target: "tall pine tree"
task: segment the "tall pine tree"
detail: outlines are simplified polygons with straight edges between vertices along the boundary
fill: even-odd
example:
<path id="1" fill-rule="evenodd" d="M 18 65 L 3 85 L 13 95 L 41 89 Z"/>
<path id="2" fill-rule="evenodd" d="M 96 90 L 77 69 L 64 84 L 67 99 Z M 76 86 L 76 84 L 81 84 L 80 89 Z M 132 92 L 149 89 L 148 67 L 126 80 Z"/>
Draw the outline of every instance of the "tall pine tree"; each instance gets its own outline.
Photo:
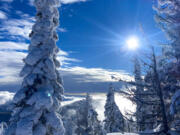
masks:
<path id="1" fill-rule="evenodd" d="M 134 78 L 136 83 L 140 85 L 135 85 L 136 89 L 134 91 L 134 97 L 136 105 L 136 111 L 135 115 L 137 123 L 137 131 L 142 131 L 146 128 L 145 127 L 143 123 L 145 118 L 144 117 L 145 111 L 144 113 L 145 109 L 145 106 L 137 99 L 142 99 L 143 97 L 144 89 L 142 85 L 139 84 L 142 84 L 141 66 L 139 61 L 137 57 L 137 55 L 134 60 Z"/>
<path id="2" fill-rule="evenodd" d="M 56 32 L 56 29 L 59 23 L 59 15 L 57 7 L 60 5 L 59 0 L 35 0 L 34 3 L 37 9 L 36 20 L 35 24 L 33 26 L 32 31 L 30 35 L 31 41 L 29 48 L 29 52 L 27 56 L 24 60 L 25 65 L 20 74 L 24 78 L 21 89 L 15 94 L 13 101 L 12 112 L 13 110 L 12 116 L 10 120 L 10 124 L 7 131 L 6 131 L 5 135 L 64 135 L 64 130 L 63 125 L 61 119 L 61 117 L 58 112 L 60 109 L 60 102 L 62 99 L 63 89 L 62 82 L 61 78 L 57 69 L 60 65 L 56 58 L 56 54 L 60 51 L 56 45 L 56 41 L 58 40 L 58 36 Z"/>
<path id="3" fill-rule="evenodd" d="M 87 109 L 87 115 L 88 113 L 87 118 L 88 130 L 88 134 L 91 135 L 105 135 L 105 134 L 101 125 L 100 122 L 97 117 L 98 115 L 96 111 L 94 109 L 92 105 L 92 100 L 89 94 L 87 94 L 86 99 L 86 103 L 88 108 Z"/>
<path id="4" fill-rule="evenodd" d="M 113 89 L 112 84 L 109 88 L 109 90 L 107 94 L 107 97 L 105 107 L 105 113 L 104 111 L 105 117 L 105 121 L 104 119 L 105 124 L 104 127 L 107 133 L 118 132 L 124 132 L 124 120 L 123 116 L 115 102 L 114 87 Z"/>

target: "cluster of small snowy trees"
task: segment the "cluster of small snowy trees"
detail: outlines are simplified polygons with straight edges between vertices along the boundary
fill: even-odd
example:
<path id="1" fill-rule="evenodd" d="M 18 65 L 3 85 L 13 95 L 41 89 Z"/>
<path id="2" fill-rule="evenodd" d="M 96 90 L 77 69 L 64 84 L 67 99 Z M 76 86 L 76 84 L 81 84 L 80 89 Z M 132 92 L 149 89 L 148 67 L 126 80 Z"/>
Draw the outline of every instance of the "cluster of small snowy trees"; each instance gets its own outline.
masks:
<path id="1" fill-rule="evenodd" d="M 124 120 L 122 115 L 118 107 L 115 102 L 114 95 L 114 90 L 112 86 L 110 86 L 108 94 L 107 92 L 107 97 L 104 115 L 105 113 L 105 120 L 101 122 L 98 118 L 98 115 L 93 105 L 96 105 L 92 103 L 95 102 L 89 94 L 86 95 L 86 99 L 74 103 L 63 107 L 61 113 L 63 117 L 64 126 L 66 130 L 65 135 L 106 135 L 106 133 L 120 132 L 123 133 L 125 129 Z"/>
<path id="2" fill-rule="evenodd" d="M 84 134 L 80 133 L 83 135 L 105 135 L 105 133 L 121 132 L 122 134 L 124 131 L 124 118 L 115 102 L 114 88 L 111 85 L 107 94 L 107 97 L 105 106 L 105 110 L 104 115 L 105 115 L 104 126 L 102 124 L 98 119 L 98 115 L 96 111 L 94 109 L 92 105 L 92 99 L 88 93 L 86 97 L 85 108 L 85 112 L 83 117 L 86 118 L 82 121 L 84 124 L 83 129 L 81 124 L 77 124 L 79 125 L 79 128 L 77 128 L 78 132 L 81 128 L 81 130 L 84 130 Z"/>
<path id="3" fill-rule="evenodd" d="M 76 114 L 74 120 L 70 123 L 74 123 L 75 127 L 73 127 L 74 131 L 73 135 L 105 135 L 102 125 L 102 123 L 98 120 L 98 116 L 96 111 L 95 110 L 92 105 L 92 99 L 90 95 L 88 94 L 87 93 L 86 99 L 80 104 L 79 108 L 76 108 Z M 68 135 L 67 132 L 66 135 Z M 65 117 L 64 119 L 66 119 Z M 68 124 L 67 126 L 69 126 Z"/>
<path id="4" fill-rule="evenodd" d="M 111 86 L 108 93 L 107 94 L 107 98 L 105 108 L 105 118 L 104 122 L 99 121 L 98 119 L 98 115 L 93 106 L 92 105 L 93 100 L 92 99 L 90 95 L 88 93 L 87 95 L 84 103 L 77 109 L 75 117 L 72 122 L 68 122 L 66 129 L 69 129 L 69 125 L 77 125 L 73 127 L 72 126 L 71 131 L 74 130 L 73 134 L 76 135 L 105 135 L 106 133 L 119 132 L 124 132 L 124 120 L 122 115 L 118 107 L 115 102 L 114 95 L 114 90 L 112 86 Z M 64 134 L 69 135 L 71 135 L 67 132 Z"/>

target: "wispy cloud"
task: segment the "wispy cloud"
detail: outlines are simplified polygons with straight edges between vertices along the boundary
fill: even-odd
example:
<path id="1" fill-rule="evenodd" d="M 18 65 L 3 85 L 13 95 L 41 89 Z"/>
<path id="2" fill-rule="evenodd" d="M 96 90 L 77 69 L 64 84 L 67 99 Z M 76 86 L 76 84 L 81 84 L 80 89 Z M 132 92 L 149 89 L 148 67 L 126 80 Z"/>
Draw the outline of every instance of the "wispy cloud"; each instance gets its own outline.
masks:
<path id="1" fill-rule="evenodd" d="M 23 43 L 7 42 L 0 42 L 0 58 L 1 56 L 0 63 L 0 77 L 1 75 L 0 81 L 0 85 L 10 84 L 13 83 L 13 84 L 16 83 L 21 80 L 18 75 L 23 65 L 22 59 L 26 56 L 26 53 L 18 51 L 16 51 L 16 49 L 19 50 L 23 49 L 24 50 L 27 45 Z"/>
<path id="2" fill-rule="evenodd" d="M 2 10 L 6 12 L 10 12 L 12 8 L 10 3 L 4 2 L 3 1 L 0 7 L 0 10 Z"/>
<path id="3" fill-rule="evenodd" d="M 12 2 L 14 0 L 0 0 L 3 2 Z"/>
<path id="4" fill-rule="evenodd" d="M 77 67 L 70 67 L 66 68 L 62 68 L 61 70 L 63 75 L 66 76 L 71 75 L 69 76 L 74 76 L 74 78 L 77 82 L 81 83 L 86 82 L 112 82 L 116 81 L 110 76 L 115 76 L 122 79 L 132 80 L 132 77 L 128 74 L 125 72 L 121 70 L 114 70 L 99 68 L 93 68 Z"/>
<path id="5" fill-rule="evenodd" d="M 60 32 L 67 32 L 67 29 L 65 28 L 59 28 L 61 27 L 57 28 L 57 31 Z"/>
<path id="6" fill-rule="evenodd" d="M 22 40 L 23 39 L 29 39 L 29 37 L 28 36 L 32 28 L 32 26 L 34 23 L 34 18 L 31 17 L 27 15 L 22 18 L 24 19 L 9 19 L 5 21 L 3 21 L 1 26 L 0 27 L 0 36 L 3 36 L 4 35 L 10 39 Z"/>
<path id="7" fill-rule="evenodd" d="M 7 19 L 7 17 L 6 13 L 0 10 L 0 19 Z"/>
<path id="8" fill-rule="evenodd" d="M 15 13 L 21 19 L 16 19 L 12 18 L 4 19 L 8 17 L 6 17 L 6 13 L 2 11 L 1 13 L 0 11 L 0 17 L 2 20 L 0 23 L 0 39 L 3 39 L 3 41 L 0 41 L 0 91 L 4 88 L 8 88 L 8 90 L 12 88 L 11 86 L 14 85 L 18 86 L 21 82 L 22 78 L 19 77 L 19 73 L 22 68 L 24 64 L 21 60 L 27 56 L 28 43 L 25 41 L 29 40 L 29 34 L 35 21 L 35 19 L 31 16 L 22 12 L 23 11 L 16 10 Z M 77 59 L 69 57 L 69 52 L 66 52 L 62 50 L 59 51 L 57 59 L 61 61 L 61 65 L 66 66 L 66 65 L 70 65 L 70 62 L 80 62 Z M 64 32 L 67 30 L 64 28 L 59 28 L 59 31 Z"/>
<path id="9" fill-rule="evenodd" d="M 22 78 L 19 77 L 19 73 L 22 68 L 24 64 L 22 59 L 26 57 L 27 56 L 27 52 L 28 44 L 23 42 L 18 42 L 8 41 L 2 42 L 4 41 L 0 41 L 0 80 L 0 90 L 6 90 L 15 91 L 19 88 L 22 81 Z M 69 57 L 69 53 L 62 50 L 59 51 L 57 59 L 60 60 L 62 66 L 65 67 L 69 65 L 70 65 L 71 62 L 78 62 L 79 60 L 72 58 Z"/>
<path id="10" fill-rule="evenodd" d="M 65 4 L 69 4 L 79 2 L 86 2 L 88 0 L 60 0 L 61 2 L 61 3 Z"/>
<path id="11" fill-rule="evenodd" d="M 13 42 L 7 41 L 5 42 L 0 42 L 0 51 L 14 50 L 27 50 L 28 46 L 28 44 L 19 42 Z"/>
<path id="12" fill-rule="evenodd" d="M 15 11 L 16 15 L 18 15 L 20 19 L 8 18 L 7 20 L 7 16 L 6 13 L 0 10 L 0 19 L 4 19 L 0 22 L 0 39 L 4 38 L 8 40 L 15 40 L 23 42 L 21 41 L 29 40 L 29 34 L 31 31 L 32 27 L 35 22 L 35 18 L 31 16 L 28 14 L 26 14 L 21 11 L 17 10 Z M 56 30 L 59 32 L 67 32 L 66 28 L 62 28 L 60 27 Z"/>
<path id="13" fill-rule="evenodd" d="M 113 83 L 114 87 L 118 89 L 122 87 L 121 83 L 116 81 L 111 78 L 112 75 L 118 77 L 118 78 L 122 78 L 128 80 L 132 80 L 132 77 L 127 73 L 121 70 L 115 70 L 99 68 L 89 68 L 77 66 L 75 67 L 70 67 L 64 68 L 64 67 L 60 69 L 60 72 L 63 78 L 66 92 L 106 92 L 108 88 L 109 84 L 109 83 Z"/>
<path id="14" fill-rule="evenodd" d="M 0 43 L 0 90 L 17 90 L 20 85 L 22 80 L 23 79 L 19 77 L 19 73 L 22 68 L 24 64 L 21 60 L 26 57 L 27 53 L 28 43 L 25 41 L 30 40 L 28 36 L 35 21 L 33 17 L 20 11 L 15 11 L 14 13 L 21 19 L 9 18 L 0 22 L 0 39 L 4 39 Z M 79 66 L 73 67 L 70 65 L 74 62 L 80 62 L 82 61 L 77 59 L 70 56 L 71 52 L 67 52 L 62 50 L 58 54 L 58 59 L 61 63 L 62 67 L 61 66 L 60 71 L 64 79 L 65 89 L 70 90 L 77 90 L 98 91 L 105 90 L 107 87 L 109 82 L 113 82 L 111 76 L 114 76 L 122 78 L 127 78 L 125 79 L 131 78 L 129 75 L 122 71 L 113 70 L 100 68 L 88 68 Z M 62 3 L 66 4 L 70 3 L 79 2 L 84 2 L 87 0 L 62 0 Z M 58 31 L 63 32 L 67 32 L 66 28 L 58 28 Z M 7 13 L 3 13 L 6 15 L 7 17 Z M 18 87 L 13 87 L 17 85 Z"/>
<path id="15" fill-rule="evenodd" d="M 86 2 L 88 0 L 61 0 L 59 1 L 63 4 L 70 4 L 80 2 Z M 30 5 L 33 5 L 34 0 L 29 0 Z"/>
<path id="16" fill-rule="evenodd" d="M 7 83 L 11 81 L 11 82 L 15 81 L 19 81 L 19 80 L 18 74 L 23 65 L 22 59 L 26 57 L 27 53 L 27 50 L 28 44 L 21 42 L 13 42 L 11 41 L 3 42 L 1 40 L 0 45 L 0 65 L 0 76 L 3 76 L 0 78 L 0 82 L 3 83 Z M 74 61 L 75 62 L 79 61 L 77 59 L 69 58 L 69 54 L 66 52 L 62 50 L 61 49 L 58 55 L 58 59 L 62 62 L 61 63 L 65 65 L 70 63 L 68 62 L 70 61 Z M 9 79 L 10 78 L 12 79 Z"/>
<path id="17" fill-rule="evenodd" d="M 131 78 L 126 72 L 114 70 L 109 70 L 101 68 L 88 68 L 76 66 L 77 67 L 71 67 L 70 64 L 73 60 L 73 62 L 79 61 L 77 60 L 72 58 L 68 58 L 69 54 L 66 52 L 61 50 L 58 55 L 58 59 L 62 61 L 60 62 L 64 64 L 67 66 L 62 66 L 60 69 L 60 73 L 61 73 L 64 80 L 65 88 L 67 90 L 72 92 L 73 90 L 74 92 L 81 91 L 96 91 L 101 92 L 106 91 L 110 82 L 114 82 L 114 81 L 111 77 L 111 76 L 115 76 L 121 78 L 131 79 Z M 19 87 L 21 83 L 22 79 L 22 78 L 19 77 L 19 73 L 22 68 L 24 64 L 23 65 L 22 59 L 26 57 L 27 53 L 26 52 L 28 44 L 23 43 L 19 42 L 0 42 L 0 73 L 0 90 L 6 90 L 16 91 Z"/>

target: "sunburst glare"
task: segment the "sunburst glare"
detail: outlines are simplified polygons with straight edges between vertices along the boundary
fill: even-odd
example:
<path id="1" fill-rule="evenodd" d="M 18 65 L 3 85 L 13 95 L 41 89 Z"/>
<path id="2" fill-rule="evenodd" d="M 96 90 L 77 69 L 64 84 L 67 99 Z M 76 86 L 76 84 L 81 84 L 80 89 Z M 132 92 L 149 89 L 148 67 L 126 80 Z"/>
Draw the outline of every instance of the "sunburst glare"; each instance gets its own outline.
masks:
<path id="1" fill-rule="evenodd" d="M 139 46 L 139 41 L 138 37 L 134 36 L 129 37 L 126 41 L 126 44 L 129 50 L 136 50 Z"/>

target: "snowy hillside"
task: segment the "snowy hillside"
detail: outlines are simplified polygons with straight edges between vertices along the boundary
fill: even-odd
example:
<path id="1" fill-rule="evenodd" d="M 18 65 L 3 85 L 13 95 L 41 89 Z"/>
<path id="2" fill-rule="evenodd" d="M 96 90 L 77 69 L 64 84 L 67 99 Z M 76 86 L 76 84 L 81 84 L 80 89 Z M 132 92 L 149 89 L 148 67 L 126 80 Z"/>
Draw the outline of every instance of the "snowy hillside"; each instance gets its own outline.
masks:
<path id="1" fill-rule="evenodd" d="M 98 119 L 102 121 L 103 119 L 104 121 L 104 108 L 106 97 L 105 93 L 92 93 L 91 95 L 93 99 L 93 106 L 97 112 L 98 114 Z M 128 100 L 122 97 L 118 94 L 116 94 L 115 99 L 116 102 L 118 106 L 122 112 L 124 114 L 125 114 L 127 110 L 133 111 L 135 110 L 135 106 Z M 76 102 L 84 99 L 85 98 L 85 94 L 81 93 L 77 94 L 70 93 L 72 94 L 65 94 L 65 96 L 63 102 L 61 103 L 63 107 L 64 106 L 69 105 Z M 4 95 L 2 96 L 4 97 L 0 98 L 0 103 L 5 104 L 7 102 L 11 101 L 13 97 L 14 93 L 6 92 L 7 91 L 2 91 L 1 93 L 0 91 L 0 95 Z"/>

